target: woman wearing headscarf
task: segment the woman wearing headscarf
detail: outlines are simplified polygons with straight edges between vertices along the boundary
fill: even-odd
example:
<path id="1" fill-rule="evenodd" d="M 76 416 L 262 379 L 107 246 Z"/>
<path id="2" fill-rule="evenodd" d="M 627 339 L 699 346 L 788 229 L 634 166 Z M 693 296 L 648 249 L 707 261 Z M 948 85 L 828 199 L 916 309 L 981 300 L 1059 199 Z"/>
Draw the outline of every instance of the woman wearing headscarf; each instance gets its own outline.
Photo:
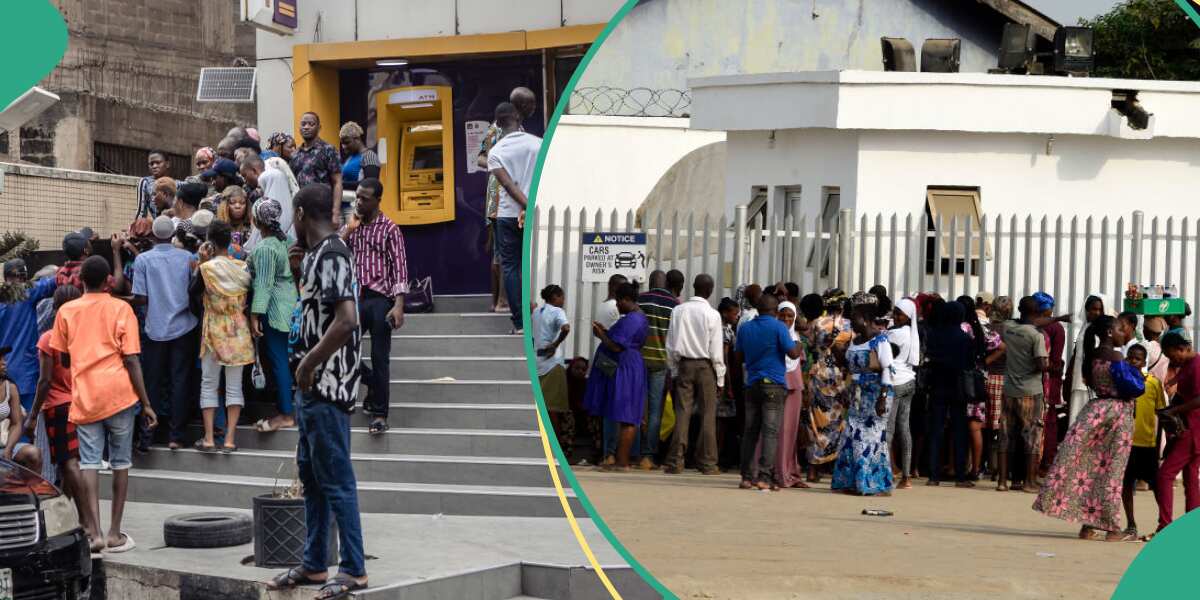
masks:
<path id="1" fill-rule="evenodd" d="M 194 174 L 197 175 L 211 168 L 215 160 L 215 153 L 212 147 L 202 147 L 197 150 L 194 156 Z"/>
<path id="2" fill-rule="evenodd" d="M 804 475 L 798 460 L 797 447 L 800 433 L 801 413 L 803 409 L 803 392 L 804 382 L 802 366 L 805 362 L 803 353 L 800 358 L 794 359 L 785 356 L 786 372 L 785 377 L 788 393 L 783 408 L 776 448 L 776 485 L 781 488 L 797 487 L 802 488 L 810 487 L 803 481 Z M 796 305 L 788 300 L 778 304 L 778 319 L 786 325 L 794 342 L 799 343 L 799 336 L 796 330 L 796 323 L 798 312 Z M 761 452 L 762 446 L 761 440 L 755 453 L 757 457 L 753 464 L 758 464 L 757 455 Z"/>
<path id="3" fill-rule="evenodd" d="M 966 418 L 966 401 L 964 393 L 964 378 L 967 371 L 975 366 L 973 342 L 962 327 L 965 320 L 965 308 L 960 302 L 946 302 L 936 305 L 926 340 L 930 382 L 930 416 L 929 425 L 930 447 L 930 468 L 928 485 L 939 486 L 941 475 L 941 451 L 948 415 L 953 450 L 956 487 L 974 487 L 974 483 L 967 479 L 966 462 L 967 429 Z"/>
<path id="4" fill-rule="evenodd" d="M 290 161 L 297 148 L 294 140 L 292 136 L 286 133 L 280 132 L 276 132 L 269 137 L 267 149 L 260 156 L 265 160 L 272 158 L 280 158 L 285 161 Z"/>
<path id="5" fill-rule="evenodd" d="M 260 421 L 254 427 L 261 432 L 272 432 L 284 427 L 291 427 L 295 425 L 292 389 L 292 377 L 288 362 L 288 343 L 292 313 L 298 298 L 289 263 L 286 239 L 281 227 L 281 206 L 275 199 L 265 198 L 254 206 L 254 221 L 263 238 L 254 247 L 249 259 L 253 282 L 250 325 L 253 336 L 259 340 L 260 354 L 265 361 L 276 387 L 278 415 Z"/>
<path id="6" fill-rule="evenodd" d="M 1082 339 L 1083 380 L 1093 395 L 1084 406 L 1059 448 L 1057 456 L 1033 505 L 1033 509 L 1052 517 L 1083 524 L 1078 536 L 1084 540 L 1136 541 L 1136 532 L 1121 532 L 1122 484 L 1131 449 L 1134 413 L 1130 403 L 1135 398 L 1123 396 L 1116 382 L 1127 366 L 1117 348 L 1127 342 L 1121 329 L 1114 326 L 1114 318 L 1099 314 L 1091 322 Z"/>
<path id="7" fill-rule="evenodd" d="M 894 483 L 887 435 L 887 417 L 892 397 L 892 389 L 884 380 L 890 381 L 894 362 L 891 345 L 886 335 L 875 326 L 878 300 L 873 294 L 856 293 L 852 299 L 851 321 L 854 334 L 851 344 L 846 349 L 845 360 L 851 381 L 848 392 L 848 405 L 845 433 L 835 464 L 831 485 L 832 490 L 857 495 L 890 495 Z"/>
<path id="8" fill-rule="evenodd" d="M 1071 382 L 1069 387 L 1064 388 L 1064 399 L 1068 404 L 1068 426 L 1074 424 L 1078 415 L 1091 396 L 1085 379 L 1084 356 L 1086 350 L 1083 341 L 1089 325 L 1097 318 L 1106 314 L 1106 306 L 1102 294 L 1089 294 L 1085 300 L 1074 325 L 1077 329 L 1076 339 L 1073 347 L 1071 365 L 1066 379 Z"/>
<path id="9" fill-rule="evenodd" d="M 808 432 L 809 446 L 807 452 L 809 467 L 808 482 L 819 482 L 818 466 L 836 461 L 844 426 L 846 382 L 844 372 L 837 356 L 849 340 L 849 336 L 844 333 L 844 321 L 842 312 L 845 296 L 840 290 L 832 289 L 823 294 L 826 314 L 818 319 L 813 327 L 812 332 L 817 359 L 810 372 L 809 385 L 810 401 L 808 415 Z"/>
<path id="10" fill-rule="evenodd" d="M 911 406 L 916 393 L 916 369 L 921 365 L 920 343 L 916 304 L 911 298 L 903 298 L 897 302 L 893 310 L 893 325 L 887 332 L 888 341 L 895 348 L 895 359 L 890 372 L 894 398 L 887 416 L 887 439 L 890 444 L 893 471 L 899 470 L 901 479 L 896 488 L 901 489 L 911 488 L 910 478 L 913 474 L 911 466 L 912 450 L 912 437 L 910 423 Z"/>

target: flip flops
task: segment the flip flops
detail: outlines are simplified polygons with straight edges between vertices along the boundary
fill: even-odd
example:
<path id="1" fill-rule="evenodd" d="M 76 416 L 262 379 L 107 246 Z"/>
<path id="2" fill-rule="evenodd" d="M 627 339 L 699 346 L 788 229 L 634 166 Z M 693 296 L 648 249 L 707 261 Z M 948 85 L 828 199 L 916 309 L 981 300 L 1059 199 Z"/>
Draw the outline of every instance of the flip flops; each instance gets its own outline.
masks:
<path id="1" fill-rule="evenodd" d="M 130 535 L 124 531 L 119 532 L 125 539 L 124 543 L 119 546 L 113 547 L 108 547 L 103 550 L 104 553 L 113 554 L 126 553 L 136 548 L 136 543 Z"/>

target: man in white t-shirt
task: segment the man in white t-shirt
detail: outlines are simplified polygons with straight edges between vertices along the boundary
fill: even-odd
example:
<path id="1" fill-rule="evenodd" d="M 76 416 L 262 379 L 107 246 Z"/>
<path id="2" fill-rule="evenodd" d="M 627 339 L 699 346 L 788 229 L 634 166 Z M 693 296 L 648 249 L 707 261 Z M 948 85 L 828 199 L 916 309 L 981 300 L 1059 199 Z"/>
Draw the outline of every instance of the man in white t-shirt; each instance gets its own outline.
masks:
<path id="1" fill-rule="evenodd" d="M 520 130 L 521 116 L 512 103 L 504 102 L 497 106 L 495 116 L 496 125 L 502 129 L 502 139 L 493 146 L 488 155 L 488 169 L 500 184 L 500 200 L 497 215 L 498 248 L 505 290 L 511 311 L 514 335 L 522 332 L 522 306 L 520 276 L 522 237 L 519 221 L 528 204 L 528 196 L 541 145 L 541 138 Z"/>

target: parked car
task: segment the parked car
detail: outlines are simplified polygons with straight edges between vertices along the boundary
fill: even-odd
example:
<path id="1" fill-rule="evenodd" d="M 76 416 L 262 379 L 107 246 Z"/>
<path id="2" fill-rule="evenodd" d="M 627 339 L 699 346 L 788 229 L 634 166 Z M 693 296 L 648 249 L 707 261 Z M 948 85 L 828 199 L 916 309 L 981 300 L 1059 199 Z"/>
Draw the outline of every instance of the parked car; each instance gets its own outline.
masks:
<path id="1" fill-rule="evenodd" d="M 10 461 L 0 459 L 0 599 L 25 600 L 79 600 L 86 597 L 92 571 L 92 562 L 88 539 L 81 526 L 74 503 L 58 489 L 37 474 Z"/>

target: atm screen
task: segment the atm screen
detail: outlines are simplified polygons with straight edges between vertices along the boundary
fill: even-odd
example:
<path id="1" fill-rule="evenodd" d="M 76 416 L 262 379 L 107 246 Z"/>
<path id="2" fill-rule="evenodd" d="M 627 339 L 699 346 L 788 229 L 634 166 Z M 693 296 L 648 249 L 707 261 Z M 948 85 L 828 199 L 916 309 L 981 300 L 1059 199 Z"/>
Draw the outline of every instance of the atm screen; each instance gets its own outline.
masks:
<path id="1" fill-rule="evenodd" d="M 441 146 L 415 146 L 412 160 L 411 170 L 430 170 L 443 168 L 443 150 Z"/>

